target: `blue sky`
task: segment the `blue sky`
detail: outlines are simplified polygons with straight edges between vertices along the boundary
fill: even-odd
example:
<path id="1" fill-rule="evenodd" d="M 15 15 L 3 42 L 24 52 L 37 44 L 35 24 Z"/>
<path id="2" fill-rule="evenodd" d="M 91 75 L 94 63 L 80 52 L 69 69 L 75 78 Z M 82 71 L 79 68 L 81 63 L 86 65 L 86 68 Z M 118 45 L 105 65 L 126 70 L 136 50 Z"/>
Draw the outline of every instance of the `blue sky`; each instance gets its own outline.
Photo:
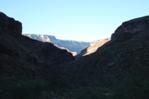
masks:
<path id="1" fill-rule="evenodd" d="M 26 34 L 46 34 L 53 35 L 60 39 L 76 40 L 81 41 L 92 41 L 103 38 L 110 37 L 111 35 L 115 30 L 122 22 L 135 18 L 147 15 L 149 15 L 149 1 L 147 0 L 0 0 L 0 11 L 11 17 L 13 17 L 17 20 L 21 21 L 23 25 L 23 33 Z"/>

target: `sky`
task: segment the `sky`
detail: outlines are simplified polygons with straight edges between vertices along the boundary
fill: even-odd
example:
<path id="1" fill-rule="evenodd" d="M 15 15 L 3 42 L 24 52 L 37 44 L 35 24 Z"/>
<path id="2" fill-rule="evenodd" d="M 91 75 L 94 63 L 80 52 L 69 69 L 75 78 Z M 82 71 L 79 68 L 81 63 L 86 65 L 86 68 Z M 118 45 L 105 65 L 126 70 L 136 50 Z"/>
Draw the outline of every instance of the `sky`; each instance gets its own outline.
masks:
<path id="1" fill-rule="evenodd" d="M 122 22 L 127 21 L 131 19 L 144 16 L 149 15 L 149 1 L 147 0 L 0 0 L 0 11 L 6 14 L 7 16 L 12 17 L 21 22 L 22 22 L 23 28 L 23 34 L 46 34 L 56 36 L 56 38 L 61 39 L 67 40 L 88 41 L 92 41 L 109 37 L 111 37 L 111 35 L 116 29 L 116 28 L 122 24 Z"/>

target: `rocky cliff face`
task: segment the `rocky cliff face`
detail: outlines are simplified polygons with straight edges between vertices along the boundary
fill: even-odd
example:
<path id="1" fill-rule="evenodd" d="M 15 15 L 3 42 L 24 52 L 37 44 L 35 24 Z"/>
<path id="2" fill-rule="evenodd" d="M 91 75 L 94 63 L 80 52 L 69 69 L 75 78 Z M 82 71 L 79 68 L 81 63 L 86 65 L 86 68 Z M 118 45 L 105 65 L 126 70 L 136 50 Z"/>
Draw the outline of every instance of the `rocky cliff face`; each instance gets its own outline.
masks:
<path id="1" fill-rule="evenodd" d="M 9 17 L 3 13 L 1 11 L 0 13 L 0 30 L 5 30 L 15 34 L 21 35 L 22 31 L 22 23 L 18 21 L 17 21 L 14 19 L 10 17 Z"/>
<path id="2" fill-rule="evenodd" d="M 71 53 L 67 52 L 68 51 L 63 49 L 63 50 L 56 47 L 53 44 L 49 43 L 45 43 L 30 39 L 31 38 L 26 37 L 21 35 L 21 31 L 22 27 L 21 23 L 18 21 L 16 21 L 12 18 L 7 17 L 5 14 L 1 13 L 0 14 L 0 49 L 0 53 L 2 53 L 11 56 L 15 58 L 18 58 L 25 61 L 35 65 L 41 65 L 39 66 L 45 65 L 52 66 L 52 65 L 64 63 L 74 60 L 74 58 Z"/>
<path id="3" fill-rule="evenodd" d="M 123 24 L 119 26 L 112 35 L 111 37 L 111 41 L 107 44 L 112 44 L 119 43 L 130 40 L 130 39 L 138 37 L 145 35 L 148 35 L 149 27 L 149 16 L 145 16 L 145 17 L 138 18 L 127 21 L 122 23 Z"/>
<path id="4" fill-rule="evenodd" d="M 95 52 L 96 52 L 96 50 L 106 43 L 110 41 L 112 39 L 110 38 L 106 38 L 101 40 L 95 41 L 95 43 L 93 43 L 88 47 L 81 51 L 82 52 L 75 57 L 78 58 L 84 56 L 89 55 Z"/>
<path id="5" fill-rule="evenodd" d="M 23 34 L 26 36 L 39 41 L 46 42 L 50 42 L 54 44 L 60 48 L 65 49 L 66 49 L 71 52 L 72 52 L 73 55 L 75 56 L 75 55 L 80 53 L 81 51 L 82 50 L 89 46 L 90 44 L 90 42 L 77 41 L 69 40 L 64 40 L 58 39 L 54 36 L 41 34 Z"/>
<path id="6" fill-rule="evenodd" d="M 17 99 L 15 98 L 21 99 L 25 98 L 26 99 L 30 98 L 29 99 L 34 97 L 35 99 L 38 97 L 42 99 L 42 98 L 50 98 L 48 95 L 52 93 L 51 91 L 51 87 L 58 84 L 55 84 L 56 80 L 55 82 L 54 77 L 56 76 L 51 73 L 51 67 L 53 67 L 57 65 L 66 63 L 74 60 L 74 58 L 71 53 L 67 52 L 67 50 L 63 50 L 56 47 L 52 44 L 47 42 L 45 43 L 35 40 L 33 40 L 27 37 L 21 35 L 21 23 L 17 21 L 16 21 L 12 18 L 7 17 L 4 13 L 0 13 L 0 99 L 13 99 L 11 98 Z M 37 94 L 43 93 L 43 87 L 47 92 L 47 96 L 47 97 L 44 96 L 46 95 L 41 95 L 44 97 L 37 96 Z M 50 83 L 46 81 L 51 81 L 53 84 L 50 85 Z M 44 88 L 45 86 L 46 84 L 46 89 Z M 60 82 L 58 81 L 58 83 L 62 83 Z M 31 93 L 35 93 L 34 95 Z"/>

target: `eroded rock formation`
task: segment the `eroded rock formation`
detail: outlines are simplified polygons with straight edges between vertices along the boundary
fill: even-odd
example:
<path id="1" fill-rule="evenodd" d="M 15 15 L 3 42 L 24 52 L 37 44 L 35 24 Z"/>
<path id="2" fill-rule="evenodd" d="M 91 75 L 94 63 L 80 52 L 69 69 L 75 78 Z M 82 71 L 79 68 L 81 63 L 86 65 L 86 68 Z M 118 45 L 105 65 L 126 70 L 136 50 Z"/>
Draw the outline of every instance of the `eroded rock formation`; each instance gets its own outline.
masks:
<path id="1" fill-rule="evenodd" d="M 21 35 L 22 31 L 22 23 L 18 21 L 13 18 L 11 18 L 4 14 L 5 13 L 0 12 L 0 30 L 6 30 L 12 33 L 13 33 Z"/>

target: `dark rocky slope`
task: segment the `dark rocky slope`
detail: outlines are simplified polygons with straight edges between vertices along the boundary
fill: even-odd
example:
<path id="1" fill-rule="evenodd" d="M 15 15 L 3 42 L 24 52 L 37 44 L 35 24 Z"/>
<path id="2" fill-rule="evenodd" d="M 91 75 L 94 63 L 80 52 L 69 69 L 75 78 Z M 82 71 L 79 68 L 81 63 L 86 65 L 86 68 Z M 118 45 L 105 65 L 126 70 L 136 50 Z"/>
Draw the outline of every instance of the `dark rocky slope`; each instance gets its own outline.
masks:
<path id="1" fill-rule="evenodd" d="M 149 16 L 139 18 L 135 19 L 125 22 L 112 34 L 111 41 L 110 41 L 101 47 L 94 53 L 90 55 L 80 58 L 77 60 L 64 65 L 58 66 L 60 67 L 55 67 L 56 70 L 59 70 L 54 74 L 59 74 L 59 78 L 64 81 L 66 83 L 70 85 L 79 87 L 84 86 L 96 86 L 113 85 L 116 81 L 116 85 L 117 84 L 125 79 L 125 80 L 129 78 L 129 76 L 132 80 L 137 78 L 138 82 L 145 81 L 149 81 L 148 79 L 149 71 L 149 60 L 148 62 L 149 55 L 148 50 L 149 52 L 149 34 L 148 36 L 149 30 Z"/>
<path id="2" fill-rule="evenodd" d="M 148 35 L 149 27 L 148 29 L 149 25 L 149 17 L 147 16 L 143 16 L 145 17 L 138 18 L 128 21 L 121 23 L 123 24 L 119 26 L 112 35 L 111 38 L 111 40 L 107 45 L 119 43 L 130 40 L 130 39 L 140 37 L 144 35 Z"/>
<path id="3" fill-rule="evenodd" d="M 5 49 L 8 49 L 14 53 L 15 53 L 14 57 L 18 57 L 19 58 L 27 61 L 34 64 L 42 64 L 46 63 L 50 65 L 51 64 L 58 64 L 68 62 L 73 60 L 74 59 L 72 55 L 65 50 L 62 50 L 54 46 L 53 44 L 49 43 L 44 43 L 34 40 L 31 39 L 23 36 L 19 36 L 17 35 L 11 34 L 4 32 L 3 31 L 0 35 L 0 43 L 2 51 L 5 51 Z M 5 33 L 7 34 L 4 34 Z M 9 51 L 8 52 L 9 54 Z"/>
<path id="4" fill-rule="evenodd" d="M 63 50 L 56 47 L 53 44 L 40 42 L 36 40 L 33 40 L 27 37 L 21 35 L 22 31 L 22 26 L 20 22 L 19 21 L 15 21 L 14 19 L 7 16 L 4 13 L 0 12 L 0 99 L 47 99 L 56 98 L 53 94 L 54 88 L 58 86 L 60 87 L 63 86 L 63 83 L 54 79 L 56 76 L 51 73 L 51 67 L 56 66 L 56 65 L 66 63 L 74 60 L 74 58 L 71 53 L 68 53 L 67 50 Z"/>
<path id="5" fill-rule="evenodd" d="M 16 73 L 19 68 L 14 66 L 18 66 L 19 65 L 14 65 L 18 62 L 21 66 L 21 61 L 23 63 L 29 64 L 24 66 L 26 66 L 25 68 L 30 68 L 30 63 L 32 67 L 33 65 L 32 69 L 36 69 L 33 67 L 43 67 L 44 69 L 44 66 L 48 67 L 72 61 L 74 60 L 74 58 L 71 53 L 69 53 L 65 50 L 60 49 L 54 46 L 53 44 L 49 43 L 45 43 L 37 41 L 21 35 L 22 27 L 21 23 L 19 21 L 15 21 L 14 19 L 9 17 L 2 13 L 0 13 L 0 43 L 1 65 L 3 69 L 3 66 L 6 70 L 6 67 L 5 65 L 11 64 L 14 68 L 18 68 L 16 71 L 15 71 Z M 8 63 L 4 63 L 4 59 L 5 59 L 10 62 Z M 12 68 L 11 66 L 7 66 L 7 67 Z M 13 68 L 12 70 L 10 69 L 9 71 L 13 71 Z M 2 57 L 7 57 L 3 59 Z M 23 67 L 24 65 L 25 64 L 22 64 Z M 20 70 L 22 67 L 20 66 Z M 1 69 L 4 71 L 6 71 L 5 70 Z"/>

